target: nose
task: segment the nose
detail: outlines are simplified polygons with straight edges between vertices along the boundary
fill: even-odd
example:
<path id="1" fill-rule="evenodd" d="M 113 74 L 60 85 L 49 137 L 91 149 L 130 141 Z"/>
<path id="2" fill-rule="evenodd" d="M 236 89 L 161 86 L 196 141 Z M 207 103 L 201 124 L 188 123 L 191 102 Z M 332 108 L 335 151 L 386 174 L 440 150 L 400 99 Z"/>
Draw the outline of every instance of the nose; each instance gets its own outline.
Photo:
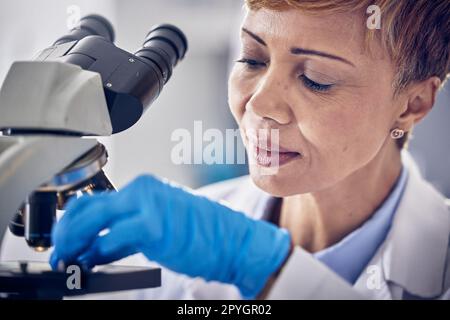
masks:
<path id="1" fill-rule="evenodd" d="M 275 71 L 268 70 L 266 74 L 260 78 L 259 82 L 252 96 L 247 103 L 246 110 L 265 120 L 272 120 L 281 125 L 287 125 L 292 121 L 293 115 L 291 108 L 287 100 L 288 91 L 289 86 L 288 79 L 284 79 Z"/>

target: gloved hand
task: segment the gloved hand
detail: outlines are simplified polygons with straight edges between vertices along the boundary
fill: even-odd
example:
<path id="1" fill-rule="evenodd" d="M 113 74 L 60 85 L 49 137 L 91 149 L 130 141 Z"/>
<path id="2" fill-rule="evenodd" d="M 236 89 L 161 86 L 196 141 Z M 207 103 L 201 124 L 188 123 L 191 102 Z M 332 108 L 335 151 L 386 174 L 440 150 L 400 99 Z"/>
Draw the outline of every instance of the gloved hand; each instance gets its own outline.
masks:
<path id="1" fill-rule="evenodd" d="M 60 260 L 67 264 L 75 262 L 91 267 L 95 265 L 109 263 L 135 253 L 141 252 L 149 259 L 174 271 L 194 277 L 199 276 L 207 280 L 213 280 L 236 285 L 245 298 L 254 298 L 264 287 L 271 274 L 277 271 L 288 256 L 290 249 L 290 236 L 288 232 L 264 221 L 257 221 L 216 202 L 193 194 L 184 189 L 162 181 L 150 176 L 141 176 L 117 193 L 108 193 L 91 196 L 85 196 L 68 204 L 65 214 L 53 229 L 52 238 L 55 248 L 50 260 L 52 267 L 56 269 Z M 98 235 L 105 229 L 109 230 L 107 234 Z"/>

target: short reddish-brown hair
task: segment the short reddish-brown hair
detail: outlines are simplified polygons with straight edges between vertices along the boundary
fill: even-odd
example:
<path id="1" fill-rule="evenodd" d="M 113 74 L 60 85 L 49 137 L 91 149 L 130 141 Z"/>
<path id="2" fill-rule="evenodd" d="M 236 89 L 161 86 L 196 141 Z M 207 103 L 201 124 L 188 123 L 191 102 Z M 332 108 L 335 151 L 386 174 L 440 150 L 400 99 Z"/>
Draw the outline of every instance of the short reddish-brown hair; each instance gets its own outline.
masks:
<path id="1" fill-rule="evenodd" d="M 257 10 L 263 8 L 275 10 L 283 10 L 291 8 L 296 8 L 310 12 L 348 12 L 365 9 L 372 5 L 377 5 L 381 10 L 381 30 L 367 30 L 368 37 L 372 39 L 374 35 L 381 40 L 382 45 L 386 48 L 397 69 L 393 87 L 397 92 L 405 88 L 410 84 L 422 81 L 434 76 L 439 77 L 443 84 L 450 74 L 450 0 L 245 0 L 250 10 Z M 399 141 L 402 147 L 407 139 Z"/>

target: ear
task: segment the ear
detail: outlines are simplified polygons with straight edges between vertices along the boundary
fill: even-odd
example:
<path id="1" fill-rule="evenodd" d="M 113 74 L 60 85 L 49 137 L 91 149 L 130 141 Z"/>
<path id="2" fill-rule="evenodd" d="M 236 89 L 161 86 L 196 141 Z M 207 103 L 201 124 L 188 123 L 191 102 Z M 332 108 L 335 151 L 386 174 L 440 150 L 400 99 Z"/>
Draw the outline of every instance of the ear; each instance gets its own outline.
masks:
<path id="1" fill-rule="evenodd" d="M 434 105 L 437 93 L 441 85 L 441 80 L 437 77 L 432 77 L 421 82 L 413 84 L 411 87 L 406 89 L 406 103 L 396 122 L 397 126 L 407 132 L 411 131 L 415 124 L 421 121 L 431 110 Z"/>

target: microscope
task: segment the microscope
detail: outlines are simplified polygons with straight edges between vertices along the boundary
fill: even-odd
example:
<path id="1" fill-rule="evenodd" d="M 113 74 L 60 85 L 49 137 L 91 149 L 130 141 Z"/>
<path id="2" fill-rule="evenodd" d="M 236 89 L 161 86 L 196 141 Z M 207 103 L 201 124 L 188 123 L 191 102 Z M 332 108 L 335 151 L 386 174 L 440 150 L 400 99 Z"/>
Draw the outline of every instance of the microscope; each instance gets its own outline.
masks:
<path id="1" fill-rule="evenodd" d="M 56 220 L 56 210 L 63 210 L 68 200 L 79 195 L 101 192 L 114 192 L 115 188 L 103 170 L 108 158 L 107 150 L 96 138 L 121 132 L 133 126 L 155 100 L 171 77 L 173 69 L 184 57 L 187 50 L 187 40 L 182 31 L 173 25 L 165 24 L 154 26 L 146 36 L 143 46 L 133 54 L 114 46 L 114 29 L 107 19 L 98 15 L 88 15 L 81 19 L 79 25 L 49 47 L 40 52 L 32 61 L 22 61 L 13 63 L 1 88 L 0 101 L 0 240 L 7 228 L 15 235 L 23 237 L 29 246 L 41 253 L 51 247 L 51 229 Z M 60 298 L 71 295 L 157 287 L 161 282 L 160 268 L 117 267 L 107 266 L 97 271 L 83 271 L 84 287 L 80 290 L 66 290 L 66 271 L 52 271 L 49 266 L 30 262 L 1 262 L 0 267 L 0 295 L 16 297 L 41 298 Z"/>

